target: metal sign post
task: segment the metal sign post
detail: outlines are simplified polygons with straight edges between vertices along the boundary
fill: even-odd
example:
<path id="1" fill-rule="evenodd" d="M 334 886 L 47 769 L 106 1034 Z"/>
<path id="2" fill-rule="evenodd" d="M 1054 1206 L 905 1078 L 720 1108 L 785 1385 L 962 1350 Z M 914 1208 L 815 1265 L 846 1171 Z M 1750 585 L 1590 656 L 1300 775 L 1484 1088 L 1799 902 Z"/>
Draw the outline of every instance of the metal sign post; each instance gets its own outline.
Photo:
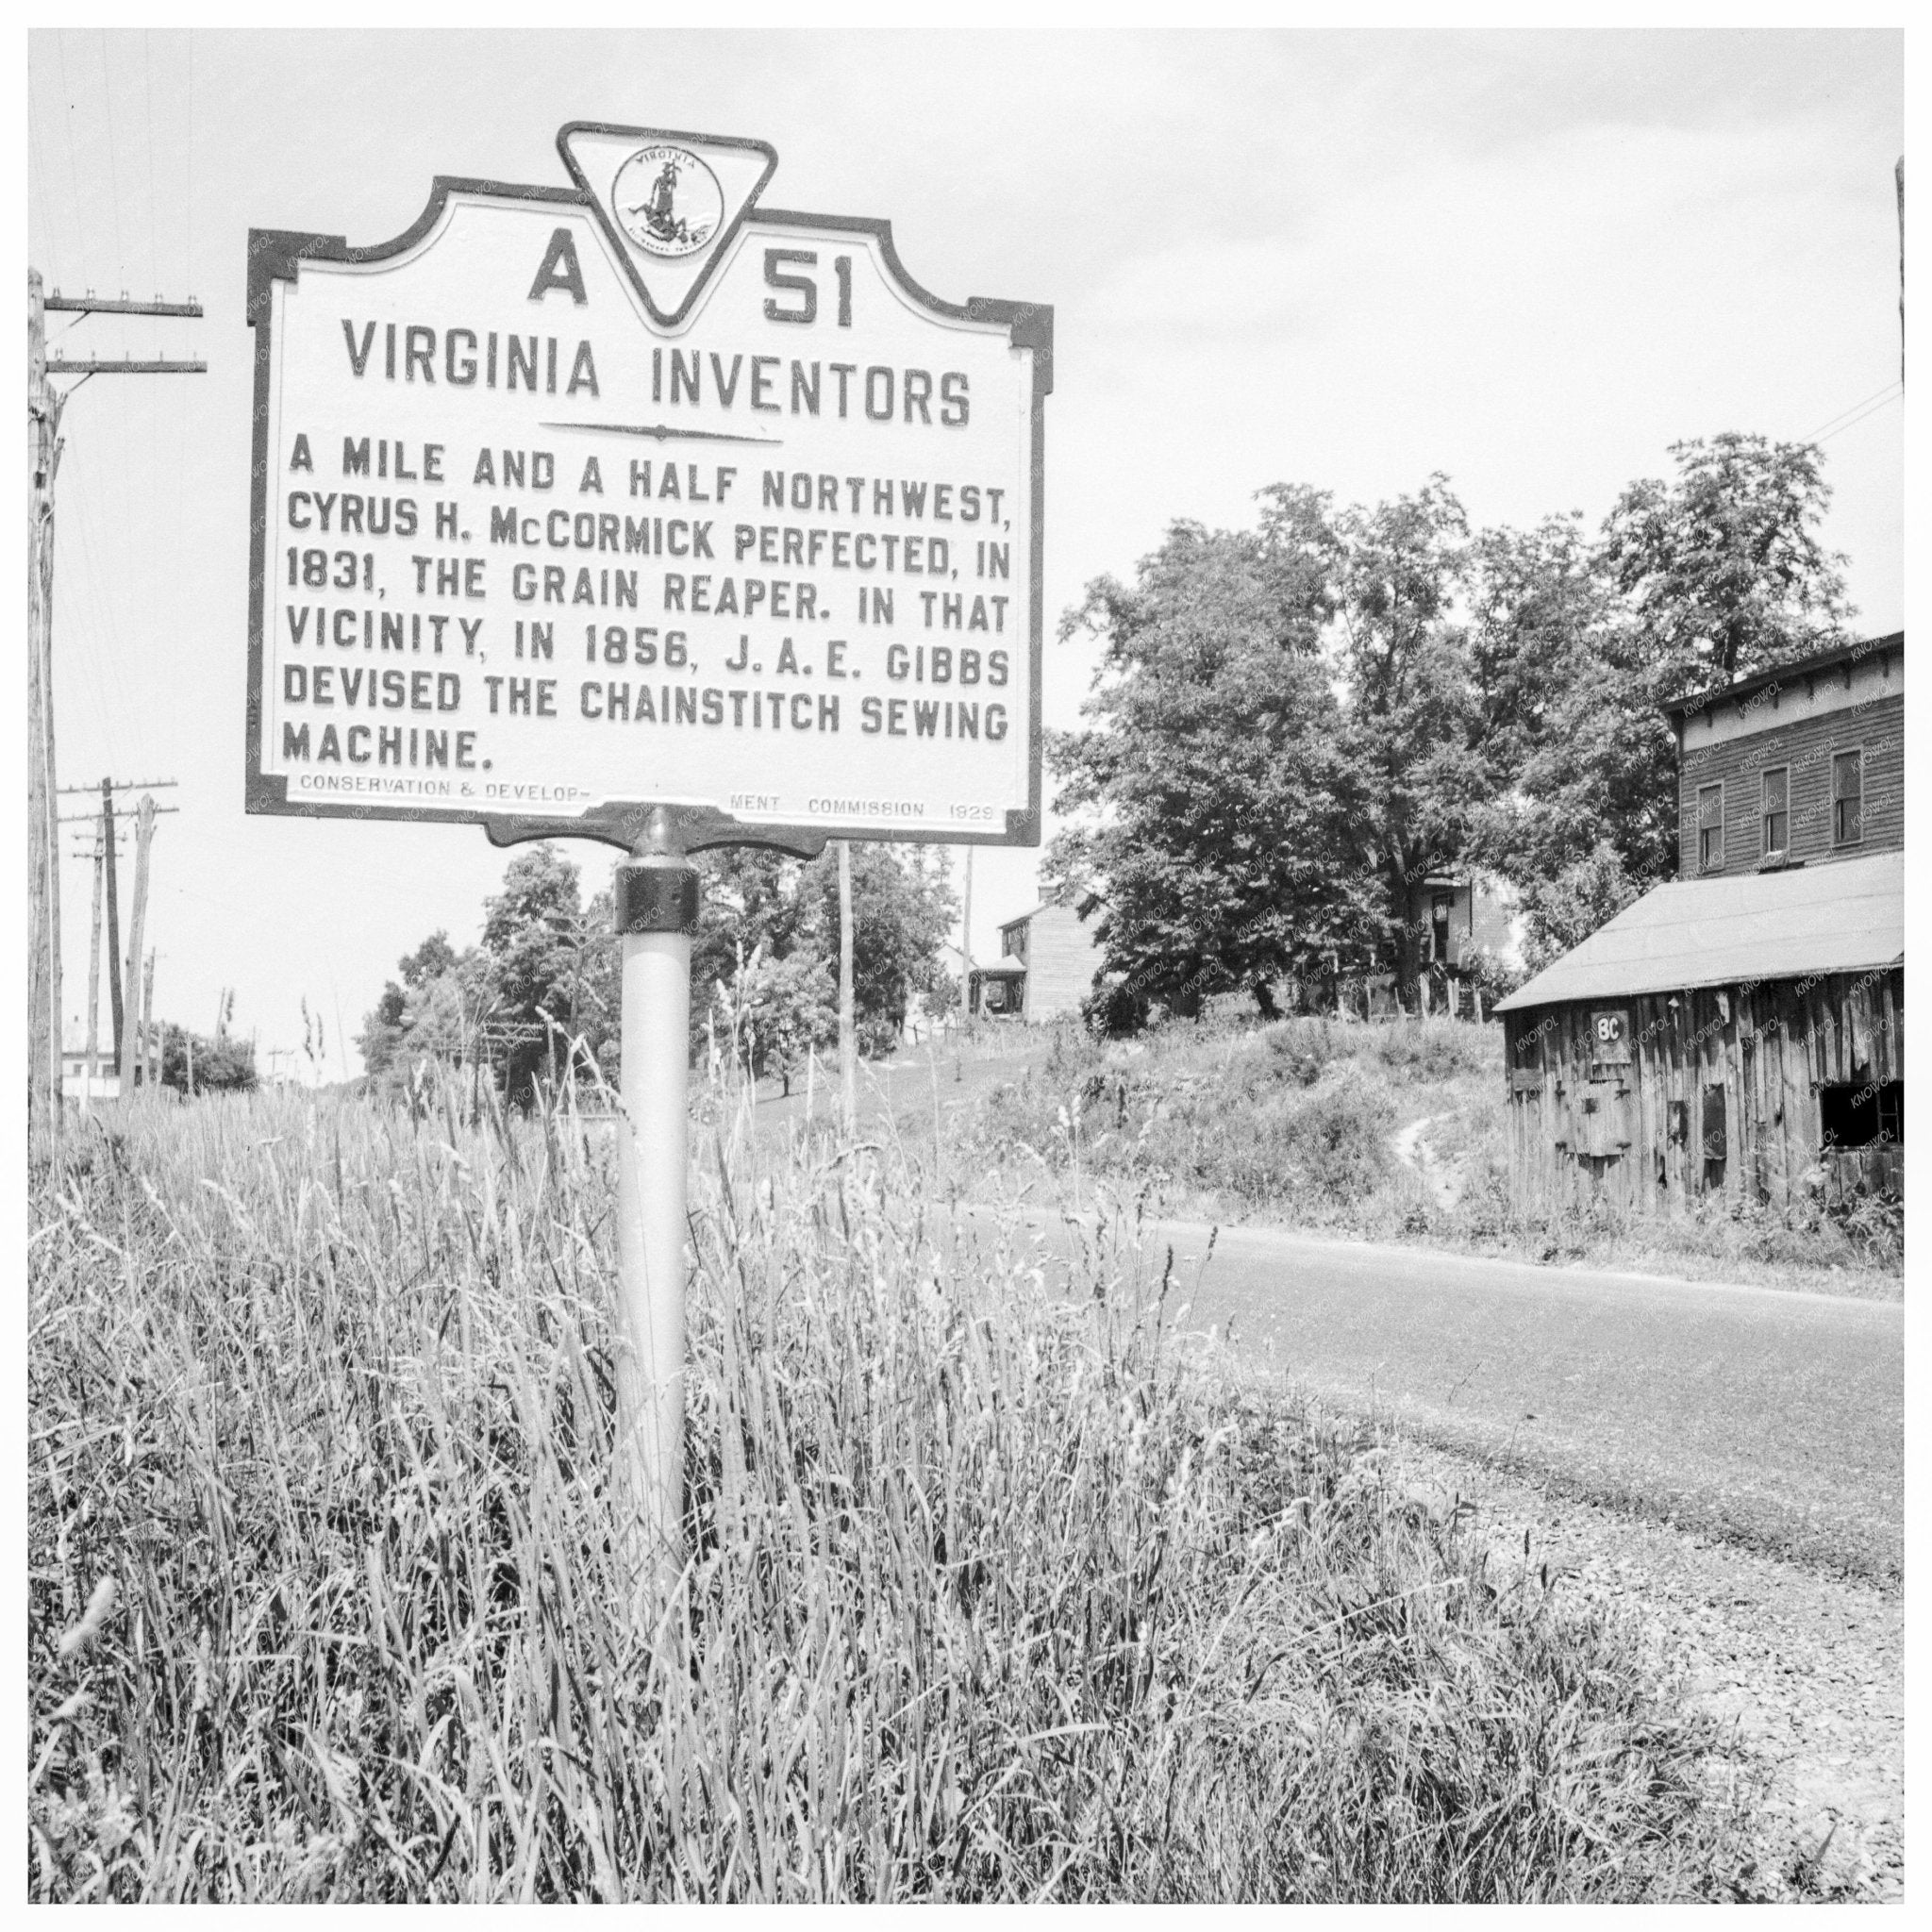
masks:
<path id="1" fill-rule="evenodd" d="M 1036 846 L 1041 835 L 1043 409 L 1052 386 L 1052 310 L 1035 304 L 936 298 L 905 272 L 887 222 L 766 208 L 776 154 L 758 141 L 573 122 L 557 138 L 570 185 L 526 186 L 441 176 L 408 231 L 370 248 L 326 234 L 251 230 L 247 309 L 256 347 L 245 798 L 252 813 L 482 824 L 494 843 L 575 836 L 616 845 L 623 978 L 619 1224 L 621 1479 L 653 1552 L 675 1554 L 681 1506 L 690 956 L 697 902 L 691 853 L 747 842 L 810 858 L 832 839 Z"/>
<path id="2" fill-rule="evenodd" d="M 675 845 L 669 814 L 656 811 L 634 862 L 620 865 L 616 876 L 616 926 L 622 937 L 621 1102 L 618 1191 L 619 1290 L 625 1319 L 618 1357 L 620 1469 L 632 1491 L 626 1508 L 644 1538 L 640 1566 L 646 1575 L 662 1564 L 675 1574 L 682 1509 L 688 1148 L 688 1094 L 691 944 L 699 908 L 698 874 Z"/>

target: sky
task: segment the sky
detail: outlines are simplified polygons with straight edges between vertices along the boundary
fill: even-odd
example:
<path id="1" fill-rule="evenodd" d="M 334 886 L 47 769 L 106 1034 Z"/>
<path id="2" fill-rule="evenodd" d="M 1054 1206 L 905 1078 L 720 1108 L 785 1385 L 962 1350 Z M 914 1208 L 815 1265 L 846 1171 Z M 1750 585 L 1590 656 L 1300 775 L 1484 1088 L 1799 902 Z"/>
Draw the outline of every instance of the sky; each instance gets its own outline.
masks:
<path id="1" fill-rule="evenodd" d="M 242 305 L 248 228 L 316 229 L 375 244 L 412 224 L 437 174 L 567 186 L 555 131 L 579 118 L 763 139 L 780 155 L 765 205 L 890 219 L 907 271 L 941 297 L 995 296 L 1054 305 L 1056 386 L 1046 410 L 1045 724 L 1073 728 L 1094 667 L 1091 644 L 1054 634 L 1091 578 L 1130 573 L 1175 518 L 1241 526 L 1267 484 L 1302 481 L 1370 504 L 1446 474 L 1476 527 L 1577 510 L 1594 527 L 1631 480 L 1670 475 L 1672 442 L 1732 429 L 1822 441 L 1834 498 L 1826 523 L 1867 635 L 1903 626 L 1902 426 L 1894 163 L 1903 149 L 1902 37 L 1894 32 L 38 32 L 29 37 L 28 253 L 51 290 L 201 299 L 204 321 L 49 318 L 53 352 L 205 357 L 207 375 L 97 376 L 69 402 L 58 489 L 54 670 L 60 783 L 175 778 L 155 840 L 148 921 L 160 1017 L 210 1032 L 224 987 L 264 1067 L 328 1079 L 360 1071 L 352 1039 L 401 956 L 438 927 L 470 943 L 508 860 L 476 827 L 271 819 L 242 812 L 252 345 Z M 1034 904 L 1036 852 L 981 850 L 974 858 L 974 951 L 997 953 L 997 925 Z M 70 1039 L 85 1031 L 91 867 L 74 856 L 62 871 L 64 1003 Z M 587 896 L 608 879 L 610 848 L 579 843 Z M 305 1059 L 303 1005 L 322 1027 L 321 1056 Z"/>

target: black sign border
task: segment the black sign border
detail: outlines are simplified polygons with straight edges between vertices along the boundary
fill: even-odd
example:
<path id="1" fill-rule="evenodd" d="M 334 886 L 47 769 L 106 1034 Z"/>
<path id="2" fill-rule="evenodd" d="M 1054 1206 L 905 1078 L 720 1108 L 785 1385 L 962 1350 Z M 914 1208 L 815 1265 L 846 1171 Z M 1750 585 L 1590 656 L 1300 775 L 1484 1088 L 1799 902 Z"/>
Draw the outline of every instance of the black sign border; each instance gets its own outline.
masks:
<path id="1" fill-rule="evenodd" d="M 254 336 L 248 661 L 244 763 L 244 811 L 252 815 L 482 825 L 496 846 L 549 838 L 589 838 L 630 852 L 643 841 L 645 827 L 658 811 L 668 812 L 681 849 L 695 851 L 735 844 L 764 845 L 809 858 L 832 841 L 1037 847 L 1042 838 L 1044 403 L 1054 385 L 1052 306 L 978 296 L 958 305 L 934 296 L 907 273 L 894 246 L 890 220 L 756 208 L 754 194 L 732 233 L 747 225 L 827 229 L 870 238 L 903 292 L 917 305 L 943 318 L 1007 325 L 1010 345 L 1033 352 L 1030 441 L 1031 522 L 1029 607 L 1029 794 L 1026 808 L 1008 809 L 1004 831 L 978 831 L 963 826 L 837 827 L 743 824 L 721 809 L 646 800 L 607 802 L 573 818 L 290 798 L 287 777 L 261 771 L 265 649 L 272 289 L 275 280 L 297 281 L 304 261 L 353 263 L 383 261 L 408 251 L 433 229 L 453 194 L 586 209 L 602 228 L 596 198 L 580 189 L 504 183 L 471 177 L 436 175 L 425 209 L 406 230 L 387 242 L 351 248 L 343 236 L 295 230 L 251 228 L 248 235 L 246 316 Z"/>

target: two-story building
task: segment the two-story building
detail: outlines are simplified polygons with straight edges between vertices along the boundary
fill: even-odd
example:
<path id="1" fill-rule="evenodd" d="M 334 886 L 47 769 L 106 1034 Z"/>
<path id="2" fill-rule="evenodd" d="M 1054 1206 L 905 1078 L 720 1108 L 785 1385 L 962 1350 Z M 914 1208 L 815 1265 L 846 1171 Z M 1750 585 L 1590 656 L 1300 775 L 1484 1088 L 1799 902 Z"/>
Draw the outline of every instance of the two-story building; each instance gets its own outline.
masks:
<path id="1" fill-rule="evenodd" d="M 974 1013 L 1017 1018 L 1038 1024 L 1064 1013 L 1077 1012 L 1091 991 L 1100 958 L 1093 915 L 1102 902 L 1097 892 L 1084 889 L 1051 898 L 1000 927 L 1002 954 L 998 961 L 974 965 L 969 979 L 969 1008 Z"/>
<path id="2" fill-rule="evenodd" d="M 1686 880 L 1794 864 L 1823 863 L 1903 847 L 1904 634 L 1896 633 L 1767 672 L 1668 708 L 1679 748 L 1679 876 Z"/>
<path id="3" fill-rule="evenodd" d="M 1603 1200 L 1630 1211 L 1680 1212 L 1702 1202 L 1789 1204 L 1813 1182 L 1839 1192 L 1902 1185 L 1904 1124 L 1903 632 L 1838 648 L 1667 707 L 1678 738 L 1681 877 L 1656 888 L 1503 1002 L 1515 1193 L 1525 1208 Z"/>

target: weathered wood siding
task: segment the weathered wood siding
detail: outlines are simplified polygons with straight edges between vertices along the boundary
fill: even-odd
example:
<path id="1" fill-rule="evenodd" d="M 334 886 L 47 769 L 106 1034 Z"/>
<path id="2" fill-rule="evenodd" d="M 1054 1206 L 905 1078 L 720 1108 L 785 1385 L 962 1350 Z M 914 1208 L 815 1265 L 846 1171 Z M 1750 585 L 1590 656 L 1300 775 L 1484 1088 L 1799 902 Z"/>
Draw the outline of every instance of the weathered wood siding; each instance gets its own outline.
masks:
<path id="1" fill-rule="evenodd" d="M 1761 708 L 1759 729 L 1708 745 L 1687 746 L 1679 762 L 1680 877 L 1688 878 L 1754 871 L 1764 858 L 1761 807 L 1763 773 L 1777 766 L 1788 773 L 1788 853 L 1793 860 L 1815 864 L 1898 849 L 1904 845 L 1904 701 L 1901 693 L 1867 698 L 1856 708 L 1780 724 L 1774 702 Z M 1854 843 L 1840 846 L 1833 838 L 1832 776 L 1834 754 L 1856 749 L 1863 752 L 1862 838 Z M 1701 787 L 1723 783 L 1723 864 L 1705 872 L 1698 863 L 1698 792 Z"/>
<path id="2" fill-rule="evenodd" d="M 1098 913 L 1082 922 L 1071 905 L 1046 907 L 1007 931 L 1009 952 L 1026 966 L 1024 1016 L 1027 1022 L 1042 1022 L 1077 1009 L 1091 991 L 1093 975 L 1100 962 L 1094 934 Z"/>
<path id="3" fill-rule="evenodd" d="M 1903 1145 L 1824 1152 L 1819 1088 L 1837 1083 L 1863 1085 L 1904 1078 L 1904 974 L 1893 967 L 1857 974 L 1597 999 L 1507 1012 L 1504 1018 L 1512 1171 L 1518 1206 L 1543 1210 L 1602 1203 L 1628 1212 L 1680 1212 L 1709 1196 L 1735 1208 L 1749 1203 L 1789 1204 L 1806 1172 L 1821 1164 L 1843 1187 L 1903 1181 Z M 1598 1059 L 1593 1017 L 1610 1010 L 1628 1014 L 1629 1063 L 1623 1068 Z M 1707 1108 L 1714 1119 L 1720 1094 L 1724 1127 L 1722 1154 L 1704 1146 Z"/>

